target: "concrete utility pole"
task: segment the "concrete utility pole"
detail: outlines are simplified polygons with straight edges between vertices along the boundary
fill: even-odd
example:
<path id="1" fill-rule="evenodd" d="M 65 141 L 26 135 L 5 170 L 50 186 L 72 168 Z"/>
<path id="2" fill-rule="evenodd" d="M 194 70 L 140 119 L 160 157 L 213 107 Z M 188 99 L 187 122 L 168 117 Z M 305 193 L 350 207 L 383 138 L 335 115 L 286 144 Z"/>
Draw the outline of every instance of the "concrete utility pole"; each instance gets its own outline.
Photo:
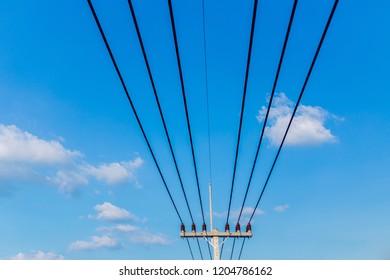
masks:
<path id="1" fill-rule="evenodd" d="M 213 247 L 214 251 L 214 260 L 220 260 L 220 246 L 225 242 L 230 238 L 252 238 L 252 233 L 250 224 L 248 224 L 246 228 L 246 232 L 241 232 L 239 223 L 236 226 L 235 232 L 231 232 L 229 227 L 227 224 L 224 232 L 219 232 L 217 228 L 213 228 L 213 223 L 212 200 L 212 187 L 210 182 L 209 187 L 210 213 L 210 227 L 211 231 L 208 233 L 204 224 L 201 232 L 196 232 L 196 228 L 194 223 L 190 232 L 186 232 L 183 224 L 181 227 L 180 237 L 185 238 L 202 238 L 206 240 Z M 220 245 L 219 242 L 219 238 L 226 238 Z M 208 241 L 208 237 L 212 239 L 212 242 Z"/>

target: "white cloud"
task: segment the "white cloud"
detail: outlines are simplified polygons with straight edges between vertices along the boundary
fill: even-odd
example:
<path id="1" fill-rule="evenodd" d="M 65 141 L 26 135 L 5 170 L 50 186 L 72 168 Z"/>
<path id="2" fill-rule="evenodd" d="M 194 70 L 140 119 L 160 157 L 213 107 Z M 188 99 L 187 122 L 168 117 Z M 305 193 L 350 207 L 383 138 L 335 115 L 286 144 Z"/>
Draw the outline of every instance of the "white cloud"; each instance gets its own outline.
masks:
<path id="1" fill-rule="evenodd" d="M 122 164 L 127 168 L 131 170 L 134 170 L 140 168 L 143 164 L 144 162 L 142 158 L 138 157 L 136 158 L 132 161 L 123 162 Z"/>
<path id="2" fill-rule="evenodd" d="M 7 162 L 43 164 L 59 164 L 70 163 L 74 159 L 81 156 L 81 153 L 77 151 L 73 151 L 66 149 L 57 141 L 52 140 L 48 141 L 39 138 L 25 131 L 24 131 L 13 125 L 5 126 L 7 125 L 0 124 L 0 162 Z"/>
<path id="3" fill-rule="evenodd" d="M 69 248 L 71 251 L 80 250 L 96 250 L 104 248 L 109 249 L 116 249 L 121 247 L 120 243 L 117 240 L 106 235 L 100 237 L 98 236 L 92 236 L 90 240 L 88 241 L 79 240 L 74 242 L 70 244 Z"/>
<path id="4" fill-rule="evenodd" d="M 137 187 L 139 184 L 134 173 L 143 165 L 143 161 L 139 156 L 132 160 L 119 162 L 103 163 L 98 166 L 95 166 L 84 161 L 81 152 L 67 149 L 59 142 L 54 140 L 44 140 L 36 136 L 13 125 L 6 125 L 0 124 L 0 187 L 2 187 L 0 194 L 11 193 L 7 190 L 19 183 L 27 183 L 39 185 L 52 185 L 57 187 L 62 194 L 72 195 L 78 191 L 80 187 L 88 185 L 95 180 L 97 180 L 109 185 L 122 183 L 128 181 L 133 181 Z"/>
<path id="5" fill-rule="evenodd" d="M 127 161 L 119 163 L 115 162 L 106 164 L 102 164 L 97 167 L 83 163 L 75 164 L 67 169 L 64 169 L 57 171 L 55 176 L 47 176 L 47 180 L 51 183 L 57 186 L 62 193 L 71 194 L 75 192 L 80 186 L 88 185 L 91 178 L 101 181 L 109 185 L 117 184 L 133 180 L 138 187 L 138 183 L 134 173 L 136 169 L 141 167 L 144 161 L 138 156 L 134 161 Z"/>
<path id="6" fill-rule="evenodd" d="M 154 234 L 147 231 L 140 231 L 135 234 L 130 235 L 129 238 L 133 243 L 145 244 L 168 245 L 171 243 L 164 235 L 160 234 Z"/>
<path id="7" fill-rule="evenodd" d="M 325 143 L 332 143 L 337 141 L 337 138 L 324 126 L 327 119 L 336 117 L 332 115 L 321 107 L 300 105 L 296 113 L 285 141 L 285 145 L 309 145 Z M 275 96 L 272 107 L 271 107 L 265 132 L 265 137 L 269 139 L 272 145 L 279 145 L 287 128 L 288 124 L 293 112 L 294 105 L 283 92 Z M 267 107 L 263 106 L 257 116 L 258 122 L 263 122 L 265 118 L 267 110 Z"/>
<path id="8" fill-rule="evenodd" d="M 127 224 L 118 224 L 116 225 L 107 227 L 107 226 L 98 227 L 96 230 L 99 232 L 105 232 L 110 235 L 114 235 L 121 240 L 127 239 L 134 243 L 148 245 L 154 244 L 157 245 L 167 245 L 172 242 L 162 234 L 155 234 L 146 229 L 139 228 L 139 227 Z"/>
<path id="9" fill-rule="evenodd" d="M 258 215 L 263 215 L 264 213 L 265 212 L 259 209 L 254 210 L 256 211 L 253 210 L 255 209 L 251 207 L 244 207 L 242 214 L 242 216 L 247 216 L 252 215 L 253 211 L 255 216 Z M 232 216 L 232 217 L 236 217 L 238 218 L 239 213 L 236 209 L 236 211 L 233 211 Z"/>
<path id="10" fill-rule="evenodd" d="M 74 193 L 75 191 L 79 186 L 86 185 L 89 183 L 86 177 L 81 174 L 74 171 L 73 171 L 62 170 L 57 172 L 55 177 L 53 178 L 47 177 L 48 181 L 58 186 L 61 193 L 70 194 Z"/>
<path id="11" fill-rule="evenodd" d="M 280 213 L 285 212 L 289 207 L 289 205 L 285 204 L 283 205 L 279 205 L 273 208 L 274 211 Z"/>
<path id="12" fill-rule="evenodd" d="M 120 208 L 108 202 L 104 202 L 104 203 L 100 205 L 96 205 L 94 209 L 98 212 L 96 219 L 101 220 L 116 221 L 125 220 L 130 220 L 137 221 L 140 219 L 135 215 L 122 208 Z"/>
<path id="13" fill-rule="evenodd" d="M 254 208 L 252 207 L 244 207 L 240 218 L 240 223 L 241 225 L 245 224 L 249 222 L 249 219 L 253 212 L 254 212 L 254 216 L 263 215 L 264 213 L 265 212 L 259 209 L 254 210 Z M 238 219 L 240 212 L 241 209 L 235 209 L 231 211 L 229 216 L 232 221 L 236 222 Z M 227 212 L 214 212 L 214 216 L 218 218 L 226 218 L 227 216 Z"/>
<path id="14" fill-rule="evenodd" d="M 63 260 L 64 258 L 64 256 L 50 252 L 35 251 L 31 251 L 31 252 L 26 254 L 21 252 L 10 258 L 13 260 Z"/>
<path id="15" fill-rule="evenodd" d="M 119 223 L 120 221 L 127 220 L 131 220 L 136 223 L 142 224 L 147 220 L 141 219 L 127 210 L 120 208 L 108 202 L 104 202 L 103 204 L 99 204 L 94 207 L 98 215 L 90 215 L 87 217 L 103 221 L 109 221 L 112 223 L 108 226 L 106 225 L 97 227 L 96 231 L 103 234 L 107 239 L 108 237 L 112 240 L 115 240 L 116 243 L 112 245 L 124 244 L 128 242 L 147 245 L 167 245 L 172 243 L 167 237 L 159 233 L 151 232 L 149 229 L 126 223 Z M 97 237 L 93 237 L 91 241 L 77 241 L 71 244 L 70 248 L 73 250 L 80 249 L 88 250 L 89 249 L 94 249 L 98 246 L 94 243 L 97 243 Z M 113 236 L 117 239 L 112 239 Z"/>
<path id="16" fill-rule="evenodd" d="M 101 227 L 97 228 L 97 230 L 98 232 L 107 231 L 109 232 L 116 231 L 128 233 L 131 232 L 135 232 L 139 230 L 139 228 L 135 226 L 126 224 L 119 224 L 114 226 L 108 227 Z"/>
<path id="17" fill-rule="evenodd" d="M 129 161 L 120 163 L 116 162 L 108 164 L 102 164 L 97 167 L 91 166 L 90 165 L 83 167 L 86 173 L 94 177 L 98 180 L 103 181 L 110 185 L 115 184 L 122 183 L 126 181 L 135 180 L 134 171 L 142 166 L 143 161 L 139 156 L 133 161 Z"/>

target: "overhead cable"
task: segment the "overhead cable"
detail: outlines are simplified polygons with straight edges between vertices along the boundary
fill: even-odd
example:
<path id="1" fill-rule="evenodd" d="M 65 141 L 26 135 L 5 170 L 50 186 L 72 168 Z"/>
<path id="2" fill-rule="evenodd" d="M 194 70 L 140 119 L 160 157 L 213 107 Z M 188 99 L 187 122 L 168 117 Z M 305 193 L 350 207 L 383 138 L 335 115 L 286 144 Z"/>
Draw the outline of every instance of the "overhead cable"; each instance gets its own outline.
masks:
<path id="1" fill-rule="evenodd" d="M 238 157 L 240 143 L 242 126 L 244 113 L 248 81 L 251 58 L 252 49 L 256 18 L 257 12 L 258 0 L 254 0 L 254 3 L 252 19 L 250 37 L 247 60 L 245 77 L 244 82 L 243 96 L 242 98 L 240 118 L 238 133 L 235 155 L 232 180 L 231 186 L 227 214 L 225 229 L 229 229 L 229 218 L 230 216 L 232 199 L 236 172 Z M 224 243 L 221 248 L 221 258 L 223 253 Z"/>
<path id="2" fill-rule="evenodd" d="M 160 102 L 155 84 L 147 56 L 142 37 L 140 31 L 136 16 L 133 5 L 131 0 L 128 0 L 128 3 L 133 21 L 142 52 L 145 63 L 153 90 L 155 99 L 157 104 L 160 116 L 168 143 L 175 167 L 179 180 L 180 184 L 185 200 L 189 214 L 193 224 L 195 223 L 193 217 L 188 200 L 184 187 L 182 179 L 174 152 L 169 134 L 164 116 Z"/>
<path id="3" fill-rule="evenodd" d="M 246 238 L 244 238 L 242 244 L 239 255 L 238 260 L 241 260 L 241 258 L 243 250 L 245 244 Z"/>
<path id="4" fill-rule="evenodd" d="M 100 33 L 105 45 L 110 57 L 119 79 L 125 92 L 126 96 L 134 114 L 147 146 L 152 156 L 153 160 L 163 182 L 165 189 L 168 194 L 172 204 L 179 219 L 183 225 L 183 221 L 175 203 L 166 182 L 155 156 L 148 139 L 137 112 L 131 98 L 123 78 L 110 47 L 103 30 L 94 8 L 91 0 L 87 0 L 92 13 Z"/>
<path id="5" fill-rule="evenodd" d="M 210 122 L 210 118 L 209 97 L 208 74 L 207 53 L 206 33 L 205 12 L 205 5 L 204 0 L 202 0 L 202 8 L 203 30 L 203 40 L 204 58 L 205 80 L 206 102 L 207 116 L 207 120 L 208 142 L 208 148 L 209 170 L 209 183 L 212 184 L 212 168 L 211 147 L 211 143 Z M 212 258 L 211 250 L 209 242 L 207 242 L 210 260 Z M 214 230 L 211 227 L 210 231 Z"/>
<path id="6" fill-rule="evenodd" d="M 251 59 L 253 40 L 256 20 L 258 0 L 254 0 L 254 4 L 253 11 L 251 29 L 249 46 L 247 60 L 245 77 L 243 95 L 241 106 L 241 110 L 239 126 L 238 133 L 236 149 L 235 156 L 233 172 L 231 187 L 227 214 L 226 225 L 228 225 L 231 206 L 233 191 L 235 179 L 236 171 L 240 142 L 242 126 L 244 113 L 246 96 L 250 65 Z"/>
<path id="7" fill-rule="evenodd" d="M 274 96 L 279 76 L 284 57 L 285 52 L 289 38 L 290 33 L 294 18 L 296 9 L 299 0 L 295 0 L 293 6 L 290 17 L 289 22 L 284 41 L 283 46 L 278 65 L 271 93 L 268 106 L 261 133 L 253 163 L 250 175 L 245 194 L 241 208 L 239 214 L 237 221 L 237 224 L 239 224 L 240 220 L 244 207 L 247 197 L 252 180 L 257 161 L 265 130 L 269 114 Z"/>
<path id="8" fill-rule="evenodd" d="M 235 246 L 236 242 L 236 238 L 234 238 L 234 239 L 231 252 L 230 256 L 230 260 L 232 260 Z"/>
<path id="9" fill-rule="evenodd" d="M 188 130 L 190 142 L 191 149 L 196 181 L 197 188 L 201 211 L 203 222 L 205 225 L 205 220 L 204 215 L 202 199 L 200 189 L 199 180 L 196 161 L 194 147 L 192 137 L 190 122 L 189 118 L 189 114 L 186 97 L 183 74 L 182 69 L 179 49 L 176 29 L 173 10 L 172 4 L 171 0 L 168 0 L 169 11 L 171 24 L 172 29 L 176 55 L 179 73 L 181 87 L 186 117 L 187 128 Z"/>
<path id="10" fill-rule="evenodd" d="M 323 32 L 319 43 L 307 74 L 302 88 L 290 119 L 286 130 L 280 145 L 268 175 L 256 204 L 249 220 L 249 224 L 254 216 L 260 201 L 268 184 L 270 178 L 285 141 L 295 115 L 310 77 L 323 43 L 331 22 L 333 18 L 334 13 L 337 7 L 339 0 L 335 0 L 334 4 Z"/>
<path id="11" fill-rule="evenodd" d="M 208 73 L 207 52 L 206 33 L 205 12 L 205 5 L 204 0 L 202 0 L 202 8 L 203 30 L 203 41 L 204 59 L 205 79 L 206 101 L 207 115 L 207 119 L 208 141 L 208 147 L 209 169 L 209 182 L 212 183 L 212 167 L 211 148 L 210 117 L 209 95 L 208 77 Z"/>
<path id="12" fill-rule="evenodd" d="M 194 259 L 194 257 L 191 246 L 187 237 L 186 239 L 188 246 L 192 259 L 193 261 Z"/>

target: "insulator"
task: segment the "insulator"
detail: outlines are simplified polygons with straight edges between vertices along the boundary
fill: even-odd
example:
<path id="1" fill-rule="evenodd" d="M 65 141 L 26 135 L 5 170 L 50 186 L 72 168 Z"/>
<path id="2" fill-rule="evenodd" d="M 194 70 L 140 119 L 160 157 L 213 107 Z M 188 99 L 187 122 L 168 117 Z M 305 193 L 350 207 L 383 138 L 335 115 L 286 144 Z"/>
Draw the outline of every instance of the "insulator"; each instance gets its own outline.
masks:
<path id="1" fill-rule="evenodd" d="M 195 232 L 196 231 L 196 227 L 194 223 L 193 223 L 191 228 L 193 229 L 191 230 Z"/>
<path id="2" fill-rule="evenodd" d="M 181 232 L 185 232 L 185 225 L 183 224 L 181 224 Z"/>
<path id="3" fill-rule="evenodd" d="M 235 228 L 236 232 L 239 232 L 240 230 L 240 225 L 241 224 L 237 223 Z"/>
<path id="4" fill-rule="evenodd" d="M 207 231 L 207 228 L 205 222 L 202 226 L 202 231 L 205 231 L 203 232 Z"/>
<path id="5" fill-rule="evenodd" d="M 230 226 L 227 222 L 225 226 L 225 231 L 228 232 L 226 231 L 230 231 Z"/>
<path id="6" fill-rule="evenodd" d="M 246 227 L 246 232 L 252 231 L 251 225 L 249 222 L 248 225 Z"/>

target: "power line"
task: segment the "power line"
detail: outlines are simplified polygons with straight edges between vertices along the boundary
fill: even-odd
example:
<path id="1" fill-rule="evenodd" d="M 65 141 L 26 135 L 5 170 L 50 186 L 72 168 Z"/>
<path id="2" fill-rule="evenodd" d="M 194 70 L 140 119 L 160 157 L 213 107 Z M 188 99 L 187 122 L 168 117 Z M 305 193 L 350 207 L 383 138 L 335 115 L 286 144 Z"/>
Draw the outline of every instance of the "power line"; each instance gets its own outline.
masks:
<path id="1" fill-rule="evenodd" d="M 128 0 L 128 3 L 136 31 L 142 52 L 143 56 L 147 69 L 150 81 L 153 89 L 154 95 L 158 108 L 160 116 L 164 129 L 166 137 L 167 138 L 170 150 L 178 176 L 187 207 L 193 224 L 194 222 L 193 216 L 191 211 L 186 193 L 184 187 L 181 175 L 178 166 L 177 161 L 175 156 L 165 120 L 162 109 L 159 99 L 157 91 L 149 63 L 143 41 L 140 31 L 136 16 L 133 5 L 131 0 Z"/>
<path id="2" fill-rule="evenodd" d="M 245 194 L 244 198 L 239 215 L 237 220 L 237 224 L 239 224 L 240 220 L 244 207 L 247 197 L 252 180 L 257 161 L 259 153 L 265 130 L 266 125 L 271 107 L 277 84 L 280 72 L 284 57 L 285 52 L 289 38 L 290 33 L 295 14 L 296 8 L 299 0 L 294 0 L 294 2 L 290 17 L 288 26 L 285 37 L 284 42 L 277 69 L 269 102 L 266 114 L 264 121 L 260 138 L 258 144 L 257 149 L 252 167 L 250 175 Z"/>
<path id="3" fill-rule="evenodd" d="M 249 225 L 253 218 L 258 206 L 261 199 L 267 186 L 277 160 L 286 138 L 292 122 L 297 110 L 310 77 L 316 61 L 326 35 L 338 4 L 339 0 L 335 0 L 333 7 L 329 16 L 325 27 L 311 64 L 309 70 L 307 74 L 302 88 L 295 106 L 291 117 L 281 143 L 271 168 L 264 185 L 261 193 L 258 199 L 255 207 L 249 220 Z M 245 239 L 242 245 L 240 254 L 239 259 L 241 258 L 241 253 L 245 243 Z"/>
<path id="4" fill-rule="evenodd" d="M 208 76 L 207 50 L 206 35 L 205 13 L 205 7 L 204 0 L 202 0 L 202 8 L 203 30 L 203 40 L 204 58 L 205 78 L 206 96 L 207 118 L 208 140 L 208 146 L 209 168 L 209 182 L 212 183 L 212 164 L 211 153 L 210 122 L 210 118 L 209 97 Z"/>
<path id="5" fill-rule="evenodd" d="M 204 216 L 203 205 L 200 190 L 198 174 L 193 142 L 190 124 L 189 115 L 186 97 L 185 89 L 184 85 L 184 81 L 181 64 L 179 49 L 177 37 L 174 17 L 172 5 L 171 0 L 168 0 L 169 10 L 172 29 L 175 47 L 176 56 L 177 60 L 181 86 L 183 99 L 185 110 L 187 126 L 190 142 L 193 162 L 195 173 L 196 181 L 198 192 L 199 199 L 201 210 L 203 222 L 204 226 L 205 224 L 205 220 Z"/>
<path id="6" fill-rule="evenodd" d="M 152 156 L 154 162 L 156 166 L 164 185 L 165 189 L 168 194 L 172 204 L 179 219 L 183 225 L 183 221 L 174 201 L 158 163 L 152 149 L 136 110 L 129 93 L 123 78 L 110 47 L 103 30 L 94 8 L 91 0 L 87 0 L 91 11 L 98 28 L 103 40 L 112 62 L 117 74 L 118 78 L 119 78 L 133 112 L 136 118 L 138 124 L 140 128 L 145 141 Z"/>
<path id="7" fill-rule="evenodd" d="M 225 237 L 222 242 L 223 244 L 221 247 L 220 254 L 222 260 L 222 256 L 224 248 L 224 243 L 226 239 Z"/>
<path id="8" fill-rule="evenodd" d="M 212 255 L 210 245 L 208 241 L 207 239 L 208 249 L 210 260 L 212 260 Z"/>
<path id="9" fill-rule="evenodd" d="M 241 109 L 240 119 L 238 132 L 237 143 L 236 147 L 234 164 L 232 180 L 231 188 L 230 192 L 228 208 L 225 229 L 229 229 L 229 219 L 232 199 L 235 179 L 236 169 L 237 165 L 239 148 L 240 144 L 241 133 L 245 104 L 247 90 L 247 86 L 249 75 L 250 64 L 251 58 L 252 49 L 254 33 L 257 12 L 258 0 L 254 0 L 254 4 L 253 11 L 251 27 L 250 38 L 247 61 L 245 77 L 244 84 L 243 96 L 242 100 Z M 221 248 L 221 258 L 224 247 L 224 242 Z"/>
<path id="10" fill-rule="evenodd" d="M 209 97 L 208 76 L 207 52 L 206 35 L 205 13 L 205 9 L 204 0 L 202 0 L 202 8 L 203 30 L 203 39 L 204 57 L 205 79 L 206 98 L 207 118 L 208 142 L 208 148 L 209 170 L 209 182 L 212 183 L 212 164 L 211 153 L 210 122 L 210 118 Z M 207 242 L 208 250 L 210 258 L 211 260 L 212 258 L 211 250 L 209 242 Z M 211 227 L 210 231 L 214 230 Z"/>
<path id="11" fill-rule="evenodd" d="M 236 242 L 236 239 L 234 239 L 231 252 L 230 259 L 231 261 L 233 256 L 233 255 Z M 245 238 L 244 239 L 245 241 Z"/>
<path id="12" fill-rule="evenodd" d="M 248 81 L 250 65 L 252 49 L 254 33 L 257 12 L 258 0 L 255 0 L 254 3 L 251 28 L 250 39 L 248 53 L 247 61 L 245 78 L 243 95 L 241 107 L 241 112 L 239 126 L 237 143 L 236 148 L 234 165 L 232 181 L 230 194 L 229 203 L 226 222 L 226 226 L 228 226 L 229 217 L 230 213 L 232 198 L 236 171 L 238 156 L 240 141 L 242 125 L 244 112 Z"/>
<path id="13" fill-rule="evenodd" d="M 199 240 L 200 239 L 196 238 L 197 243 L 200 254 L 202 260 L 204 260 L 202 251 L 200 245 Z"/>
<path id="14" fill-rule="evenodd" d="M 241 257 L 245 243 L 246 239 L 243 239 L 242 245 L 240 251 L 238 259 L 239 261 L 241 258 Z"/>
<path id="15" fill-rule="evenodd" d="M 188 246 L 192 259 L 193 261 L 194 259 L 194 257 L 191 246 L 188 239 L 186 239 Z"/>
<path id="16" fill-rule="evenodd" d="M 337 7 L 339 0 L 335 0 L 333 7 L 322 35 L 314 56 L 308 72 L 306 77 L 302 88 L 290 119 L 286 130 L 273 163 L 264 185 L 261 193 L 255 207 L 249 220 L 249 224 L 251 222 L 266 188 L 276 163 L 281 151 L 295 115 L 310 77 L 316 61 L 324 40 L 331 22 L 335 11 Z"/>

